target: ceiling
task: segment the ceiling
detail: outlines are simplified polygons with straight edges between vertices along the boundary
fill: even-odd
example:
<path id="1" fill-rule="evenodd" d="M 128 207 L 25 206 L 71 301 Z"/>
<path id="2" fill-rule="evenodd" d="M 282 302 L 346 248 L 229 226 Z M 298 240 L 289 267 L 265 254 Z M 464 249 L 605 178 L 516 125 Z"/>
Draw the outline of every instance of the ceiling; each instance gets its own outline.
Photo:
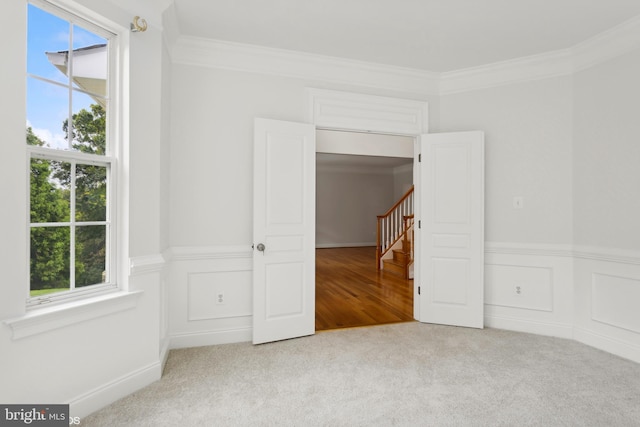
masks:
<path id="1" fill-rule="evenodd" d="M 458 70 L 572 47 L 609 29 L 640 15 L 640 0 L 268 0 L 173 0 L 181 35 L 236 42 L 438 72 Z"/>

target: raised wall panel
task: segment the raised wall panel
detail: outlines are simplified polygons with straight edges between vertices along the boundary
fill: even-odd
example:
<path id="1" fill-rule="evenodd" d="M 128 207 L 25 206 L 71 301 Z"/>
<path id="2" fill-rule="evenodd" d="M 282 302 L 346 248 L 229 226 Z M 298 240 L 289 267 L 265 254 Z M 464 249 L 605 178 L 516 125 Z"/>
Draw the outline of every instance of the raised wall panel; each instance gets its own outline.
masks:
<path id="1" fill-rule="evenodd" d="M 522 265 L 485 264 L 485 304 L 505 307 L 552 312 L 553 308 L 553 269 L 548 267 L 537 267 Z"/>
<path id="2" fill-rule="evenodd" d="M 320 128 L 338 129 L 376 132 L 393 134 L 416 135 L 428 132 L 427 107 L 427 102 L 411 100 L 316 89 L 308 89 L 309 107 L 309 121 Z"/>
<path id="3" fill-rule="evenodd" d="M 252 276 L 250 271 L 220 271 L 216 272 L 205 272 L 189 273 L 187 281 L 188 299 L 188 321 L 195 321 L 245 316 L 250 316 L 252 312 L 251 298 L 252 284 Z M 221 292 L 224 296 L 224 301 L 220 304 L 217 297 Z"/>
<path id="4" fill-rule="evenodd" d="M 640 333 L 640 309 L 638 304 L 640 303 L 640 279 L 599 273 L 594 273 L 592 276 L 591 298 L 592 302 L 592 311 L 591 315 L 593 320 L 630 331 Z"/>
<path id="5" fill-rule="evenodd" d="M 567 338 L 573 338 L 574 293 L 573 288 L 573 263 L 571 247 L 564 245 L 532 245 L 490 242 L 485 245 L 485 320 L 489 327 Z M 517 294 L 516 286 L 520 286 L 520 294 Z"/>

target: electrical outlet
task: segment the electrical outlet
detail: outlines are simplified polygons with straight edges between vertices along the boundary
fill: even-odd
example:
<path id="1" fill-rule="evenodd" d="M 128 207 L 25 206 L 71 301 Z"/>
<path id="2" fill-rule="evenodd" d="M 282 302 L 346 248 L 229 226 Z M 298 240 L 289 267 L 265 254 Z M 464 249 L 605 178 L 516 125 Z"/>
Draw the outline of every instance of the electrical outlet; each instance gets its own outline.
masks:
<path id="1" fill-rule="evenodd" d="M 516 295 L 519 296 L 521 296 L 523 292 L 523 286 L 521 285 L 516 285 L 514 290 Z"/>
<path id="2" fill-rule="evenodd" d="M 216 304 L 219 305 L 224 305 L 225 303 L 225 297 L 224 292 L 218 292 L 216 295 Z"/>

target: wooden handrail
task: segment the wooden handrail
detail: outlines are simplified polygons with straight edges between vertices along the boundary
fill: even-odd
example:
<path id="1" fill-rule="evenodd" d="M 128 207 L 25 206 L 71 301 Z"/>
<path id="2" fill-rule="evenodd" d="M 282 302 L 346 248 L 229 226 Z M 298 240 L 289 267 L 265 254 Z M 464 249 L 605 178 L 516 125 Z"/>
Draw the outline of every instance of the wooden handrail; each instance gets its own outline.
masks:
<path id="1" fill-rule="evenodd" d="M 385 214 L 377 216 L 377 235 L 376 250 L 377 268 L 380 269 L 381 259 L 391 248 L 397 242 L 401 239 L 412 225 L 413 221 L 407 222 L 408 218 L 413 218 L 413 197 L 414 187 L 412 186 Z"/>
<path id="2" fill-rule="evenodd" d="M 410 189 L 383 215 L 378 215 L 377 218 L 382 218 L 388 216 L 405 200 L 412 194 L 414 190 L 414 186 L 412 185 Z"/>

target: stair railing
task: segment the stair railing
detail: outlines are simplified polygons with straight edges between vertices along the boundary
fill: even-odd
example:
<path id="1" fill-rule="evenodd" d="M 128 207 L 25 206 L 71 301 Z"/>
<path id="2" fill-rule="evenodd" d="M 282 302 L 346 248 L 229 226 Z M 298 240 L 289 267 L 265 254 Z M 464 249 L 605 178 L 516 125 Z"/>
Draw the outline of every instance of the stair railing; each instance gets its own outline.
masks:
<path id="1" fill-rule="evenodd" d="M 396 242 L 402 238 L 410 226 L 408 221 L 404 220 L 407 216 L 413 219 L 414 207 L 414 187 L 412 186 L 385 214 L 377 216 L 377 237 L 376 250 L 377 268 L 381 269 L 381 259 L 391 248 Z"/>

